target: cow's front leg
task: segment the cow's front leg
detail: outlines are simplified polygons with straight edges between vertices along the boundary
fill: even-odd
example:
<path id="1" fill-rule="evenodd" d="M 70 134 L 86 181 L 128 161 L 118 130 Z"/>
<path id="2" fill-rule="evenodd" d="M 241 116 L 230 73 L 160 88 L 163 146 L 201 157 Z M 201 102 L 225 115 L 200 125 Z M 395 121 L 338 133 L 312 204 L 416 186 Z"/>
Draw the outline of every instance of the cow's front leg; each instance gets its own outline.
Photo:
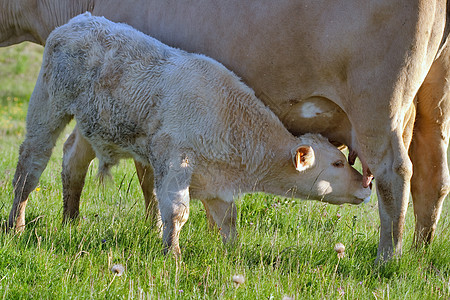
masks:
<path id="1" fill-rule="evenodd" d="M 144 196 L 145 202 L 145 206 L 146 216 L 152 223 L 157 225 L 158 229 L 162 227 L 160 214 L 158 206 L 158 202 L 154 194 L 154 177 L 153 168 L 150 166 L 145 166 L 136 160 L 134 161 L 140 185 Z"/>
<path id="2" fill-rule="evenodd" d="M 216 225 L 220 233 L 223 237 L 223 241 L 226 242 L 233 241 L 236 235 L 236 225 L 237 211 L 236 206 L 233 201 L 232 203 L 223 200 L 219 198 L 213 198 L 215 199 L 201 200 L 206 210 L 206 213 L 209 223 L 211 229 Z"/>
<path id="3" fill-rule="evenodd" d="M 161 218 L 163 227 L 163 241 L 165 254 L 167 253 L 170 249 L 177 258 L 182 254 L 179 245 L 179 237 L 181 229 L 188 219 L 189 213 L 189 184 L 191 176 L 189 167 L 182 168 L 172 167 L 165 171 L 155 173 L 163 175 L 155 177 L 156 187 L 156 194 L 159 201 L 159 206 L 161 214 Z"/>
<path id="4" fill-rule="evenodd" d="M 90 144 L 80 133 L 76 127 L 64 144 L 62 170 L 61 174 L 63 189 L 63 222 L 76 218 L 79 214 L 79 208 L 80 198 L 85 181 L 86 174 L 90 163 L 95 157 L 95 153 Z"/>
<path id="5" fill-rule="evenodd" d="M 415 231 L 415 242 L 417 246 L 430 242 L 433 238 L 445 198 L 449 192 L 450 186 L 450 181 L 447 157 L 448 142 L 450 135 L 450 62 L 450 47 L 447 42 L 439 57 L 433 64 L 417 95 L 417 107 L 418 113 L 415 125 L 413 140 L 410 150 L 411 159 L 413 163 L 412 192 L 416 222 Z"/>

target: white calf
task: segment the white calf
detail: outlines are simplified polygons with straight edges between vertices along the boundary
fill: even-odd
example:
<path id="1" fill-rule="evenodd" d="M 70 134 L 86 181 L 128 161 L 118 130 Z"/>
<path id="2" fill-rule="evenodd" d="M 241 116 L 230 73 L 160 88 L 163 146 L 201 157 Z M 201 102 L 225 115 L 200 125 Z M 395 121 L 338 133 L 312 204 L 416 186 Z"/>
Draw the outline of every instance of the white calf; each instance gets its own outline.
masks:
<path id="1" fill-rule="evenodd" d="M 188 218 L 190 196 L 201 199 L 207 210 L 209 220 L 217 225 L 226 239 L 234 236 L 235 230 L 236 209 L 233 200 L 238 194 L 255 191 L 324 201 L 335 204 L 348 203 L 358 204 L 370 195 L 370 189 L 362 186 L 362 176 L 348 164 L 343 154 L 321 136 L 309 134 L 297 138 L 290 134 L 275 115 L 234 74 L 213 59 L 172 48 L 126 25 L 113 23 L 105 19 L 84 14 L 74 18 L 68 24 L 54 30 L 47 40 L 41 72 L 30 101 L 27 119 L 27 136 L 20 149 L 20 155 L 14 180 L 15 196 L 9 219 L 9 226 L 24 227 L 24 213 L 28 195 L 35 187 L 48 161 L 57 138 L 67 123 L 74 117 L 81 133 L 92 146 L 99 160 L 99 173 L 104 174 L 122 158 L 131 157 L 145 165 L 154 167 L 155 187 L 163 224 L 163 240 L 166 247 L 179 254 L 179 231 Z"/>

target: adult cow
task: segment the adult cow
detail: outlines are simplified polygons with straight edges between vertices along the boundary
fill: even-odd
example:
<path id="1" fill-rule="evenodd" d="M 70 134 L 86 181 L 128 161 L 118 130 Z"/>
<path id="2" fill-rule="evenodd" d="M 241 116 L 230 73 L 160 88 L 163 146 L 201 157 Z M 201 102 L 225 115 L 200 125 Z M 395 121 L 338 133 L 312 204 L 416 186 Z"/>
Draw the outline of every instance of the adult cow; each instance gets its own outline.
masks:
<path id="1" fill-rule="evenodd" d="M 112 20 L 125 22 L 172 46 L 206 54 L 218 60 L 238 74 L 279 117 L 292 133 L 320 132 L 334 142 L 347 145 L 351 150 L 351 158 L 358 154 L 362 162 L 365 180 L 363 184 L 368 185 L 371 178 L 370 169 L 376 178 L 381 224 L 378 258 L 386 258 L 401 251 L 403 229 L 413 167 L 408 156 L 408 150 L 412 135 L 415 109 L 413 100 L 435 57 L 443 35 L 445 19 L 445 0 L 382 0 L 368 3 L 359 1 L 314 1 L 302 0 L 258 1 L 254 0 L 206 1 L 160 1 L 52 0 L 1 0 L 0 41 L 3 46 L 27 40 L 43 44 L 51 31 L 77 14 L 90 10 L 95 15 L 102 15 Z M 414 168 L 413 188 L 416 218 L 416 236 L 418 241 L 431 239 L 443 200 L 448 191 L 448 169 L 442 155 L 447 146 L 446 126 L 436 127 L 437 136 L 428 134 L 434 116 L 445 122 L 448 112 L 426 114 L 425 110 L 436 105 L 445 110 L 445 104 L 425 91 L 418 98 L 418 137 L 411 152 L 412 162 L 419 167 Z M 65 145 L 65 157 L 69 164 L 63 166 L 64 204 L 64 217 L 73 217 L 78 214 L 79 198 L 88 164 L 96 156 L 76 130 Z M 416 188 L 424 178 L 429 179 L 426 166 L 418 154 L 425 145 L 438 148 L 436 157 L 439 179 L 435 185 Z M 144 192 L 147 205 L 151 205 L 151 171 L 138 167 L 138 173 L 146 182 Z M 441 81 L 441 77 L 436 75 L 429 79 Z"/>

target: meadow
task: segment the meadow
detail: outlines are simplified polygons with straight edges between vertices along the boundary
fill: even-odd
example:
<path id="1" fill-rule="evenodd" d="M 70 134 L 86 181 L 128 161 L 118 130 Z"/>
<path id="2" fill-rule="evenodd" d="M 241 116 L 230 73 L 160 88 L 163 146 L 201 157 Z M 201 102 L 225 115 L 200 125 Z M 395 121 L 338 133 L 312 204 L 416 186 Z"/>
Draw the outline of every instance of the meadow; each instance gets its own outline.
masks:
<path id="1" fill-rule="evenodd" d="M 430 246 L 418 249 L 412 248 L 414 221 L 412 206 L 410 201 L 406 221 L 403 256 L 380 266 L 375 264 L 379 233 L 378 207 L 375 192 L 369 204 L 357 206 L 346 205 L 338 206 L 260 194 L 247 195 L 237 201 L 238 213 L 238 238 L 232 245 L 224 245 L 218 232 L 209 230 L 203 207 L 199 201 L 192 200 L 190 217 L 181 233 L 182 258 L 178 261 L 162 253 L 162 244 L 156 228 L 144 218 L 144 203 L 132 161 L 123 161 L 112 170 L 112 178 L 102 185 L 98 183 L 96 176 L 97 163 L 94 159 L 89 169 L 82 198 L 80 217 L 70 224 L 62 225 L 62 187 L 60 178 L 63 142 L 74 126 L 73 121 L 62 135 L 37 188 L 30 196 L 27 208 L 26 231 L 22 235 L 0 232 L 0 297 L 4 299 L 261 299 L 450 299 L 450 202 L 446 199 L 434 241 Z M 9 214 L 13 197 L 12 179 L 17 161 L 19 145 L 24 140 L 27 105 L 39 70 L 43 47 L 24 43 L 16 46 L 0 49 L 0 220 L 3 225 Z M 345 256 L 340 259 L 334 249 L 336 243 L 345 244 Z M 114 264 L 121 264 L 125 271 L 119 276 L 110 270 Z M 236 284 L 232 279 L 234 275 L 243 275 L 244 283 Z"/>

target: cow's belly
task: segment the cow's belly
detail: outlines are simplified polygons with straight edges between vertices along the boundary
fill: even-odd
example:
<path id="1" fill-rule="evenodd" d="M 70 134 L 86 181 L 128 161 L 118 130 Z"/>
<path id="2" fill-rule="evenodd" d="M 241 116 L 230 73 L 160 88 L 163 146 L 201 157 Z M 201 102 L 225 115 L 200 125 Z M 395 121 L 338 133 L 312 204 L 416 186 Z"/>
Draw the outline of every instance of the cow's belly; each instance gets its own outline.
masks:
<path id="1" fill-rule="evenodd" d="M 289 131 L 296 135 L 299 135 L 310 132 L 319 133 L 327 137 L 332 142 L 339 144 L 343 144 L 350 145 L 351 139 L 351 125 L 345 112 L 337 105 L 333 102 L 323 97 L 312 97 L 302 100 L 292 100 L 280 106 L 279 117 Z"/>

